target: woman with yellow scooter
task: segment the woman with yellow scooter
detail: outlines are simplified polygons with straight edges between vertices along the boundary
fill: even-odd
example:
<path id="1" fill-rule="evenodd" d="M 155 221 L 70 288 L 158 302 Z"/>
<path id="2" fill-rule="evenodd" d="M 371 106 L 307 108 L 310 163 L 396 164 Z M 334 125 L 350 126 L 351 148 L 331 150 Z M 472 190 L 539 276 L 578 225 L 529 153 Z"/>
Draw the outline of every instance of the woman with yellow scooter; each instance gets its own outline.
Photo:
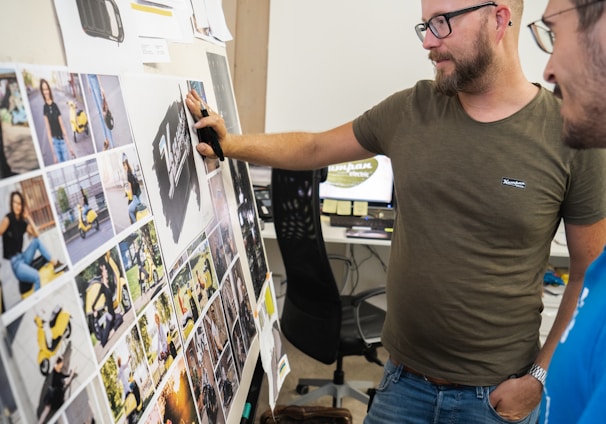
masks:
<path id="1" fill-rule="evenodd" d="M 36 291 L 40 288 L 40 277 L 38 269 L 31 266 L 37 251 L 42 257 L 53 265 L 55 274 L 65 270 L 66 265 L 53 257 L 44 245 L 39 238 L 39 234 L 37 228 L 34 223 L 30 218 L 25 198 L 21 192 L 17 191 L 13 191 L 10 195 L 10 211 L 0 222 L 0 233 L 3 243 L 3 257 L 10 261 L 13 272 L 19 281 L 31 284 Z M 31 240 L 28 246 L 23 251 L 24 236 L 27 232 Z"/>

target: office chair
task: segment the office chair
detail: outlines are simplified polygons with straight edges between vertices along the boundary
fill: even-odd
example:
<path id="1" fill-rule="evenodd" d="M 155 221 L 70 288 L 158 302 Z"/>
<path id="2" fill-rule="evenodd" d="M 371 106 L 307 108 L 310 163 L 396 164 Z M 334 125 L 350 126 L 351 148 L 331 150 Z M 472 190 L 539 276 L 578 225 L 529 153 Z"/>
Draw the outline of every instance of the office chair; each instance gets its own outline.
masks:
<path id="1" fill-rule="evenodd" d="M 286 292 L 281 319 L 281 329 L 286 338 L 303 353 L 325 364 L 337 363 L 332 379 L 299 379 L 297 392 L 304 395 L 290 403 L 300 405 L 330 394 L 333 398 L 333 406 L 340 407 L 343 396 L 352 397 L 367 404 L 370 396 L 357 388 L 373 388 L 373 382 L 345 382 L 342 358 L 355 355 L 365 356 L 368 361 L 383 365 L 377 355 L 377 348 L 380 344 L 380 335 L 386 311 L 368 302 L 372 297 L 385 293 L 383 287 L 352 295 L 342 295 L 335 279 L 323 239 L 320 217 L 319 184 L 326 170 L 302 171 L 289 171 L 273 168 L 271 183 L 274 224 L 286 274 Z M 307 393 L 308 386 L 319 387 Z"/>

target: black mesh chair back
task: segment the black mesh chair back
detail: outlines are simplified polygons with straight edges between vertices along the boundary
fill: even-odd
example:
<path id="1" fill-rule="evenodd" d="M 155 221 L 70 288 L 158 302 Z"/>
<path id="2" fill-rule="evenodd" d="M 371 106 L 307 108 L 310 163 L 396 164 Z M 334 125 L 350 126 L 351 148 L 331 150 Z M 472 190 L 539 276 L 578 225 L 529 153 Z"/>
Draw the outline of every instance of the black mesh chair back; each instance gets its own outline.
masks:
<path id="1" fill-rule="evenodd" d="M 318 189 L 321 177 L 321 171 L 290 171 L 273 169 L 271 182 L 274 223 L 278 242 L 284 264 L 287 282 L 286 295 L 281 318 L 281 328 L 284 334 L 293 345 L 311 357 L 326 364 L 332 364 L 337 358 L 339 345 L 341 324 L 341 299 L 326 251 L 321 231 Z"/>

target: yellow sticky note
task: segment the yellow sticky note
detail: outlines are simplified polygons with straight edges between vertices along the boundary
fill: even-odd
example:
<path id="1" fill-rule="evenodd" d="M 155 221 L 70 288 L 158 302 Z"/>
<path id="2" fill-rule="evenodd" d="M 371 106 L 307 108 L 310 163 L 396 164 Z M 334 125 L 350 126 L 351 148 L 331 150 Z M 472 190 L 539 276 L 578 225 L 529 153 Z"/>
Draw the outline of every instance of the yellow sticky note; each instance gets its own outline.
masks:
<path id="1" fill-rule="evenodd" d="M 334 199 L 324 199 L 322 205 L 322 212 L 328 214 L 333 214 L 337 212 L 337 201 Z"/>
<path id="2" fill-rule="evenodd" d="M 351 215 L 351 201 L 338 201 L 337 206 L 337 214 L 340 215 Z"/>
<path id="3" fill-rule="evenodd" d="M 354 201 L 353 206 L 353 215 L 358 216 L 364 216 L 368 215 L 368 202 L 360 201 Z"/>

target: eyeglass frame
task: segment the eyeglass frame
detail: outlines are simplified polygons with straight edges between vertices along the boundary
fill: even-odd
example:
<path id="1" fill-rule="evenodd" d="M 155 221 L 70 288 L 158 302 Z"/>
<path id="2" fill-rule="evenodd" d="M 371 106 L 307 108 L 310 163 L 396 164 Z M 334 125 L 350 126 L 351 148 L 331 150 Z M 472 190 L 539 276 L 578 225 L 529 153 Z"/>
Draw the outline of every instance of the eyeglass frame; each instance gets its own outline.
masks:
<path id="1" fill-rule="evenodd" d="M 426 21 L 415 25 L 415 31 L 419 39 L 424 43 L 425 36 L 423 33 L 429 29 L 434 36 L 438 39 L 443 39 L 449 36 L 452 32 L 452 28 L 450 23 L 450 19 L 457 16 L 475 11 L 487 6 L 498 6 L 498 4 L 493 1 L 489 1 L 484 3 L 450 12 L 435 15 Z M 447 34 L 442 36 L 438 35 L 431 24 L 432 20 L 439 17 L 444 18 L 449 30 Z"/>
<path id="2" fill-rule="evenodd" d="M 546 20 L 570 11 L 576 10 L 605 1 L 603 0 L 596 0 L 591 2 L 576 6 L 553 13 L 547 16 L 543 16 L 542 18 L 532 22 L 527 25 L 537 46 L 544 52 L 550 55 L 553 53 L 555 39 L 555 35 L 552 30 L 547 27 Z M 542 31 L 548 35 L 551 45 L 551 49 L 549 50 L 542 41 L 542 38 L 538 36 L 539 31 Z M 538 24 L 543 24 L 543 26 Z"/>

